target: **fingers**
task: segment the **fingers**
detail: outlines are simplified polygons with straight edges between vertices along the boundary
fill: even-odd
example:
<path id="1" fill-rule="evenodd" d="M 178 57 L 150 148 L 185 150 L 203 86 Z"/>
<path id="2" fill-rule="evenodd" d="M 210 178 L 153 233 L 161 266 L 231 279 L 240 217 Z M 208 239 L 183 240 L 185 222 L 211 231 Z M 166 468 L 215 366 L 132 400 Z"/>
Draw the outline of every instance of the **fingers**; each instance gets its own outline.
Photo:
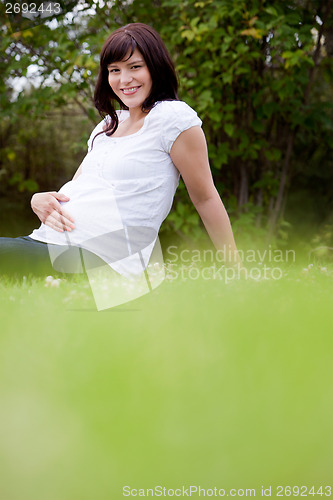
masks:
<path id="1" fill-rule="evenodd" d="M 51 204 L 51 210 L 49 214 L 47 217 L 51 216 L 57 221 L 57 225 L 61 224 L 63 230 L 65 230 L 69 231 L 75 228 L 74 221 L 74 220 L 70 214 L 66 211 L 58 201 L 54 200 Z M 61 195 L 64 196 L 66 195 Z"/>
<path id="2" fill-rule="evenodd" d="M 45 224 L 59 232 L 69 231 L 70 233 L 74 228 L 75 230 L 75 226 L 73 223 L 71 218 L 69 218 L 63 214 L 58 212 L 59 211 L 55 210 L 52 213 L 47 216 L 44 222 L 44 224 Z"/>
<path id="3" fill-rule="evenodd" d="M 70 198 L 62 193 L 55 192 L 51 192 L 51 193 L 57 200 L 61 201 L 66 202 L 70 200 Z"/>
<path id="4" fill-rule="evenodd" d="M 55 211 L 59 213 L 60 216 L 62 216 L 66 223 L 66 225 L 69 224 L 73 227 L 72 228 L 73 230 L 75 226 L 74 224 L 74 220 L 72 216 L 65 210 L 60 206 L 60 210 L 57 206 L 57 208 L 55 208 Z"/>

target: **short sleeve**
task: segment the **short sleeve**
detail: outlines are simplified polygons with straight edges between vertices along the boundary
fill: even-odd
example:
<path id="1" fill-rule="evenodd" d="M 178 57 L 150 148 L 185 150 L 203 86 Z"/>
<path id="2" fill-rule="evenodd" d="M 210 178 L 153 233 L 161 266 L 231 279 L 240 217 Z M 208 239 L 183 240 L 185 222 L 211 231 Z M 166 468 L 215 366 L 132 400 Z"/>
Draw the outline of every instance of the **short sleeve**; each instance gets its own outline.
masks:
<path id="1" fill-rule="evenodd" d="M 173 144 L 176 139 L 180 134 L 182 132 L 194 126 L 201 126 L 202 122 L 195 111 L 183 101 L 164 101 L 160 104 L 163 104 L 162 131 L 162 145 L 164 150 L 169 154 Z"/>

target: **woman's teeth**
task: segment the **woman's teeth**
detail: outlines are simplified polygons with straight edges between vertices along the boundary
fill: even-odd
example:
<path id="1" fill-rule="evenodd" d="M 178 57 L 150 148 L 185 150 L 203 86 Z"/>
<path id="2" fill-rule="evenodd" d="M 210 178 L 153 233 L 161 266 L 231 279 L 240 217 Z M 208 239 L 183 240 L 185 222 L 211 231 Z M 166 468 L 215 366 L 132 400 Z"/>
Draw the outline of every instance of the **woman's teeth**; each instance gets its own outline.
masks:
<path id="1" fill-rule="evenodd" d="M 138 87 L 134 87 L 130 88 L 122 89 L 122 92 L 125 94 L 130 94 L 135 92 L 140 88 Z"/>

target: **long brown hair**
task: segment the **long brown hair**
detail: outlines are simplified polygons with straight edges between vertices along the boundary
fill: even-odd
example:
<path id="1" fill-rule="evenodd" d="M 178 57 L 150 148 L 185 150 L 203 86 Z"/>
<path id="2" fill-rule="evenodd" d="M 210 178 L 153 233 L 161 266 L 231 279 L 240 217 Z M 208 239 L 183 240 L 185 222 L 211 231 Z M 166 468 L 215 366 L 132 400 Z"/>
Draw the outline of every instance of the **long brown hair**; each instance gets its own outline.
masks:
<path id="1" fill-rule="evenodd" d="M 110 119 L 105 130 L 106 135 L 110 135 L 115 132 L 118 126 L 118 117 L 114 107 L 116 100 L 122 109 L 128 109 L 112 90 L 108 82 L 108 65 L 114 62 L 123 61 L 127 54 L 130 52 L 129 58 L 137 48 L 140 51 L 148 67 L 152 80 L 152 88 L 150 93 L 142 105 L 142 111 L 149 112 L 157 101 L 170 100 L 178 100 L 177 92 L 178 90 L 178 81 L 174 66 L 169 54 L 160 36 L 154 29 L 147 25 L 142 23 L 131 23 L 116 30 L 108 37 L 102 49 L 100 56 L 100 67 L 94 95 L 94 103 L 102 117 L 109 115 Z"/>

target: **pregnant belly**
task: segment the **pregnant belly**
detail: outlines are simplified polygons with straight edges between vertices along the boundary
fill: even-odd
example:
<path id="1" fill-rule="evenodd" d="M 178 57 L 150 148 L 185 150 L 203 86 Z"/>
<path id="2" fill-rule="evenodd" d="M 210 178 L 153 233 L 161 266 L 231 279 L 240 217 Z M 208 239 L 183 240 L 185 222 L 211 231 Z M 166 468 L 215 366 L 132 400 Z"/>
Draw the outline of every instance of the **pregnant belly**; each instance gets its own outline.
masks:
<path id="1" fill-rule="evenodd" d="M 113 186 L 105 186 L 105 182 L 102 183 L 95 179 L 88 180 L 84 178 L 84 182 L 71 181 L 63 186 L 60 191 L 68 196 L 71 200 L 61 203 L 67 211 L 74 219 L 75 229 L 68 234 L 72 243 L 77 244 L 96 236 L 100 235 L 122 228 L 122 221 L 116 201 Z"/>

